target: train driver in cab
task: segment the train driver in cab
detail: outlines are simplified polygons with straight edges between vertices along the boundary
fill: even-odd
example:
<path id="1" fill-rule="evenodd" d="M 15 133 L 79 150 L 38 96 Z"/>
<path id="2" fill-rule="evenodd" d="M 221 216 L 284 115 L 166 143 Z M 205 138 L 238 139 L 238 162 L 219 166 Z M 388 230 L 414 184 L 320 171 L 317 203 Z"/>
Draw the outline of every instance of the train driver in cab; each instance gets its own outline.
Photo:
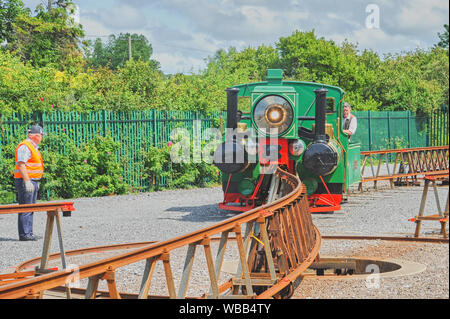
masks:
<path id="1" fill-rule="evenodd" d="M 343 132 L 349 135 L 348 136 L 349 142 L 351 137 L 351 136 L 355 134 L 357 127 L 357 118 L 352 114 L 351 113 L 351 107 L 349 103 L 345 102 L 343 106 Z"/>

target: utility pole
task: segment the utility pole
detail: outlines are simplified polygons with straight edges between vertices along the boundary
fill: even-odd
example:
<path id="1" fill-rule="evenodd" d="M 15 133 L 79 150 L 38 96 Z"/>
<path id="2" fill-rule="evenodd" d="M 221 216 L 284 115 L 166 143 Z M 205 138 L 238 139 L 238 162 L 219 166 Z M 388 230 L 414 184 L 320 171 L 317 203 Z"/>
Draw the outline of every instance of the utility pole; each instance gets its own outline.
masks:
<path id="1" fill-rule="evenodd" d="M 131 41 L 131 34 L 129 34 L 128 37 L 128 41 L 129 55 L 129 59 L 131 62 L 132 58 L 132 54 Z"/>
<path id="2" fill-rule="evenodd" d="M 48 12 L 50 12 L 52 8 L 52 0 L 48 0 Z"/>

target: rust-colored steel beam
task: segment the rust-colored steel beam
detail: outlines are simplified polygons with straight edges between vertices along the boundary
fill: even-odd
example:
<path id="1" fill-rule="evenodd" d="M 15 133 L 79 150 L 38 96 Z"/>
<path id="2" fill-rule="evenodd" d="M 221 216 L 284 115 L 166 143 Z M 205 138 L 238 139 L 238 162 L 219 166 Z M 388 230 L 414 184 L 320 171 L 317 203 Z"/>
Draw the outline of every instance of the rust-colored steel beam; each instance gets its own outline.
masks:
<path id="1" fill-rule="evenodd" d="M 75 210 L 73 206 L 74 202 L 60 202 L 58 203 L 42 203 L 32 204 L 10 205 L 4 205 L 0 206 L 0 214 L 10 214 L 30 212 L 30 211 L 35 212 L 47 212 L 54 211 L 71 212 Z"/>
<path id="2" fill-rule="evenodd" d="M 121 298 L 121 294 L 117 291 L 115 271 L 120 268 L 140 261 L 147 260 L 143 275 L 139 297 L 147 298 L 155 263 L 163 262 L 166 284 L 171 298 L 185 298 L 190 276 L 195 246 L 200 245 L 204 248 L 211 289 L 202 296 L 206 298 L 255 298 L 259 296 L 265 298 L 283 295 L 282 291 L 317 259 L 321 242 L 318 230 L 313 225 L 306 196 L 306 189 L 297 177 L 279 169 L 275 174 L 281 182 L 278 188 L 274 190 L 279 198 L 272 202 L 209 227 L 176 238 L 139 247 L 123 254 L 81 266 L 76 270 L 78 279 L 90 278 L 85 294 L 86 298 L 95 298 L 100 280 L 107 280 L 110 298 Z M 47 274 L 0 287 L 0 298 L 33 298 L 47 290 L 67 284 L 75 270 L 64 270 Z M 229 240 L 228 233 L 234 233 L 239 252 L 240 260 L 239 271 L 230 283 L 219 286 L 218 282 L 225 249 Z M 175 285 L 170 256 L 172 251 L 185 246 L 188 252 L 178 293 Z M 209 241 L 217 235 L 222 236 L 215 262 Z M 244 232 L 241 226 L 246 226 Z M 255 245 L 255 238 L 259 238 Z M 261 255 L 257 251 L 264 251 Z"/>
<path id="3" fill-rule="evenodd" d="M 151 241 L 149 242 L 129 243 L 112 245 L 102 246 L 72 250 L 65 252 L 67 257 L 78 256 L 87 254 L 92 253 L 106 252 L 124 250 L 130 249 L 134 249 L 150 245 L 156 243 L 156 241 Z M 41 262 L 41 257 L 37 257 L 30 260 L 23 262 L 16 267 L 15 272 L 22 272 L 33 267 L 37 265 Z M 49 261 L 56 260 L 61 258 L 61 253 L 56 253 L 49 256 Z"/>
<path id="4" fill-rule="evenodd" d="M 442 146 L 422 147 L 415 148 L 401 149 L 385 150 L 369 151 L 365 151 L 361 152 L 361 155 L 369 155 L 382 154 L 395 153 L 402 152 L 421 151 L 430 151 L 443 150 L 448 150 L 449 146 L 447 144 L 446 146 Z"/>
<path id="5" fill-rule="evenodd" d="M 445 210 L 442 210 L 437 187 L 436 182 L 439 181 L 449 180 L 449 174 L 441 175 L 434 175 L 427 175 L 423 178 L 425 180 L 421 203 L 420 205 L 419 214 L 413 218 L 408 220 L 416 223 L 416 227 L 414 236 L 419 237 L 422 221 L 439 221 L 441 225 L 441 233 L 445 239 L 449 237 L 446 230 L 446 226 L 449 219 L 449 194 L 447 194 L 447 198 Z M 437 214 L 435 214 L 424 216 L 424 212 L 426 204 L 428 191 L 431 183 L 434 192 L 437 209 Z"/>
<path id="6" fill-rule="evenodd" d="M 449 174 L 449 146 L 440 146 L 436 147 L 414 148 L 407 149 L 387 150 L 364 152 L 360 153 L 364 157 L 361 169 L 361 179 L 358 190 L 363 191 L 363 183 L 374 182 L 374 188 L 377 189 L 377 181 L 389 180 L 392 189 L 395 184 L 402 184 L 411 185 L 418 184 L 417 177 L 426 175 L 437 174 L 435 175 Z M 373 175 L 365 178 L 364 173 L 367 167 L 369 166 Z M 381 175 L 381 168 L 385 166 L 388 173 Z"/>

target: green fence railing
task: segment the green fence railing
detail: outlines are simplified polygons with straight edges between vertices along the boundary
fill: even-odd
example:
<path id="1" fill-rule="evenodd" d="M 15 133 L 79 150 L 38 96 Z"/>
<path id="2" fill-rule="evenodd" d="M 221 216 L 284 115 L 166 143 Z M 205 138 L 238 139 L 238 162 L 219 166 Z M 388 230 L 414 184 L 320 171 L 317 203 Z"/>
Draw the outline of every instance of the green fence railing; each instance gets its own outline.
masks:
<path id="1" fill-rule="evenodd" d="M 132 187 L 139 190 L 148 189 L 149 185 L 143 180 L 142 175 L 145 152 L 152 146 L 161 147 L 169 142 L 171 132 L 176 128 L 184 128 L 193 140 L 195 134 L 203 134 L 207 128 L 219 128 L 221 113 L 206 114 L 190 111 L 168 111 L 146 110 L 142 111 L 119 112 L 103 111 L 85 113 L 69 112 L 63 112 L 39 113 L 26 116 L 15 115 L 8 117 L 0 116 L 0 162 L 2 158 L 2 147 L 12 143 L 17 143 L 25 138 L 27 129 L 31 123 L 38 123 L 42 125 L 47 134 L 65 134 L 80 148 L 96 135 L 104 136 L 110 135 L 114 141 L 119 142 L 121 146 L 115 155 L 123 167 L 123 177 L 125 182 Z M 199 125 L 194 133 L 194 126 L 195 120 Z M 160 180 L 159 184 L 164 186 L 165 180 Z M 64 153 L 64 149 L 53 150 Z"/>
<path id="2" fill-rule="evenodd" d="M 439 109 L 435 111 L 432 115 L 427 118 L 427 146 L 434 146 L 449 145 L 449 105 L 444 105 Z"/>
<path id="3" fill-rule="evenodd" d="M 220 113 L 204 114 L 196 112 L 146 110 L 142 111 L 119 112 L 101 111 L 84 113 L 55 111 L 48 113 L 37 113 L 25 116 L 15 114 L 7 117 L 0 114 L 0 162 L 3 155 L 2 150 L 5 146 L 15 144 L 26 136 L 26 130 L 31 123 L 41 123 L 48 134 L 66 134 L 75 143 L 77 147 L 81 147 L 96 135 L 104 136 L 109 135 L 122 146 L 116 154 L 118 160 L 123 166 L 123 177 L 125 182 L 132 187 L 139 190 L 149 189 L 142 177 L 143 162 L 145 150 L 152 146 L 161 147 L 169 142 L 171 132 L 176 128 L 185 128 L 193 139 L 194 135 L 194 124 L 196 120 L 201 124 L 199 130 L 201 135 L 208 128 L 219 127 L 222 119 L 226 123 L 226 113 Z M 358 120 L 358 126 L 357 133 L 352 138 L 352 142 L 360 142 L 362 151 L 404 147 L 419 147 L 439 145 L 448 145 L 448 107 L 444 107 L 429 117 L 416 116 L 409 111 L 399 112 L 386 112 L 358 111 L 354 113 Z M 164 181 L 160 181 L 160 185 L 164 185 Z"/>
<path id="4" fill-rule="evenodd" d="M 358 128 L 356 134 L 352 137 L 352 141 L 361 143 L 361 151 L 367 151 L 385 149 L 401 148 L 422 147 L 428 146 L 427 130 L 428 126 L 428 118 L 424 116 L 415 116 L 409 111 L 356 111 L 352 113 L 357 117 Z"/>

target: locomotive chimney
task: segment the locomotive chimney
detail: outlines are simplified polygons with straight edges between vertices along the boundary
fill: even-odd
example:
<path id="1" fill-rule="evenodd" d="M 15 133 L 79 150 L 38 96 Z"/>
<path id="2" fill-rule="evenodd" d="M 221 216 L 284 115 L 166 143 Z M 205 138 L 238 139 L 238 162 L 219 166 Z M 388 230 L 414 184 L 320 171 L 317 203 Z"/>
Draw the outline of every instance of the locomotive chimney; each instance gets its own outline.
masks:
<path id="1" fill-rule="evenodd" d="M 326 97 L 328 90 L 323 88 L 314 90 L 316 96 L 315 105 L 315 136 L 314 143 L 326 143 L 326 135 L 325 131 L 326 119 Z"/>
<path id="2" fill-rule="evenodd" d="M 227 96 L 227 128 L 230 129 L 236 129 L 237 127 L 237 122 L 238 100 L 238 94 L 240 90 L 241 89 L 235 88 L 228 88 L 227 90 L 226 88 Z"/>
<path id="3" fill-rule="evenodd" d="M 317 176 L 325 176 L 330 174 L 337 168 L 339 157 L 337 151 L 331 144 L 327 143 L 325 130 L 326 124 L 326 97 L 328 90 L 322 88 L 315 90 L 316 98 L 315 102 L 316 106 L 315 121 L 315 135 L 313 143 L 310 144 L 303 155 L 303 164 L 305 169 L 311 174 Z"/>

